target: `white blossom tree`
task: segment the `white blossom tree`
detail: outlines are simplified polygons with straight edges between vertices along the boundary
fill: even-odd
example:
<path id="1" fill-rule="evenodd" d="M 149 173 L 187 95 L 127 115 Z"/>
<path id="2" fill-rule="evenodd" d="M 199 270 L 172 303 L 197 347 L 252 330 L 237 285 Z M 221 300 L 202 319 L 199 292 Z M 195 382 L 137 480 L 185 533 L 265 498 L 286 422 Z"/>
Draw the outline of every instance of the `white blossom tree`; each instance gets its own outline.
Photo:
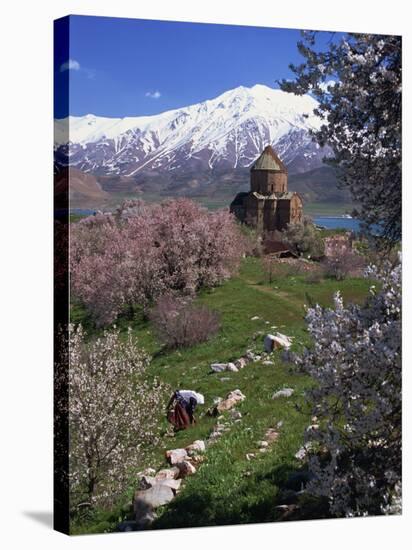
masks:
<path id="1" fill-rule="evenodd" d="M 303 64 L 290 66 L 296 75 L 296 81 L 281 81 L 282 89 L 299 94 L 310 92 L 320 103 L 315 112 L 324 122 L 319 130 L 313 132 L 314 139 L 322 146 L 327 145 L 332 149 L 333 155 L 327 162 L 337 168 L 337 175 L 342 185 L 349 188 L 355 201 L 360 204 L 359 217 L 370 230 L 375 223 L 379 225 L 388 242 L 399 240 L 401 233 L 401 109 L 402 105 L 401 82 L 401 37 L 365 34 L 347 34 L 341 39 L 332 34 L 327 48 L 321 52 L 316 42 L 317 32 L 303 31 L 303 40 L 298 43 L 298 48 L 304 59 Z"/>
<path id="2" fill-rule="evenodd" d="M 309 455 L 309 468 L 314 477 L 308 485 L 308 490 L 316 495 L 328 498 L 331 512 L 338 516 L 396 513 L 400 512 L 401 470 L 401 265 L 391 268 L 388 264 L 385 270 L 379 272 L 374 268 L 369 268 L 369 275 L 378 280 L 379 290 L 373 285 L 365 305 L 344 305 L 339 292 L 335 296 L 334 309 L 324 309 L 318 305 L 307 312 L 308 329 L 313 339 L 313 347 L 294 359 L 300 368 L 314 379 L 315 384 L 308 394 L 316 424 L 306 432 L 313 451 Z"/>
<path id="3" fill-rule="evenodd" d="M 69 455 L 69 476 L 71 500 L 72 505 L 85 499 L 90 503 L 112 501 L 123 490 L 128 479 L 143 462 L 145 450 L 158 442 L 158 410 L 163 410 L 166 402 L 165 385 L 156 380 L 150 382 L 146 374 L 149 358 L 138 346 L 130 331 L 123 341 L 117 329 L 104 332 L 103 336 L 91 342 L 86 343 L 84 330 L 81 325 L 75 327 L 71 325 L 69 329 L 69 426 L 70 432 Z"/>

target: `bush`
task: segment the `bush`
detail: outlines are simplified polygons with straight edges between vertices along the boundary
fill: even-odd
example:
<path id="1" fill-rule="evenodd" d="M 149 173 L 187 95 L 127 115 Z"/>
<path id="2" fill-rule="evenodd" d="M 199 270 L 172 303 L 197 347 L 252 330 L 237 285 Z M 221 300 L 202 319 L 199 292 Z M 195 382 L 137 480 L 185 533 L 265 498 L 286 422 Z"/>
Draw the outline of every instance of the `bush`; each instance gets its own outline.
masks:
<path id="1" fill-rule="evenodd" d="M 158 301 L 150 316 L 152 322 L 159 338 L 167 348 L 171 348 L 188 347 L 206 341 L 217 333 L 220 327 L 219 317 L 217 313 L 204 306 L 198 306 L 170 296 L 163 296 Z"/>
<path id="2" fill-rule="evenodd" d="M 319 231 L 314 226 L 311 219 L 305 216 L 302 222 L 288 224 L 287 228 L 281 233 L 281 240 L 294 252 L 300 256 L 316 258 L 321 258 L 324 254 L 324 243 Z"/>
<path id="3" fill-rule="evenodd" d="M 364 259 L 358 254 L 345 248 L 342 252 L 336 251 L 325 259 L 323 263 L 326 275 L 337 280 L 343 280 L 351 274 L 354 274 L 361 269 L 365 267 Z"/>

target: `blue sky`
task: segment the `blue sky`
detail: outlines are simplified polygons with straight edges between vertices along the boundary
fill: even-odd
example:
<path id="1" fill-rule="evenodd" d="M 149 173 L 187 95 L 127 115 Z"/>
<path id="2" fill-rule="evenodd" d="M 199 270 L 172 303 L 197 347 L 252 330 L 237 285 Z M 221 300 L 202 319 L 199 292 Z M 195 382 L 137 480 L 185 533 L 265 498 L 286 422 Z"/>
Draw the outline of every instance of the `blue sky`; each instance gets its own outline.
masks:
<path id="1" fill-rule="evenodd" d="M 55 33 L 55 117 L 60 118 L 69 114 L 78 116 L 92 113 L 100 116 L 115 117 L 148 115 L 210 99 L 239 85 L 252 86 L 258 82 L 276 88 L 276 80 L 293 76 L 287 65 L 292 62 L 297 63 L 301 60 L 296 45 L 300 35 L 298 30 L 158 21 L 84 16 L 70 16 L 68 49 L 65 33 L 61 31 Z M 320 33 L 320 42 L 325 43 L 331 36 L 327 33 Z M 65 96 L 68 82 L 70 87 L 70 101 Z M 269 24 L 277 25 L 275 19 Z"/>

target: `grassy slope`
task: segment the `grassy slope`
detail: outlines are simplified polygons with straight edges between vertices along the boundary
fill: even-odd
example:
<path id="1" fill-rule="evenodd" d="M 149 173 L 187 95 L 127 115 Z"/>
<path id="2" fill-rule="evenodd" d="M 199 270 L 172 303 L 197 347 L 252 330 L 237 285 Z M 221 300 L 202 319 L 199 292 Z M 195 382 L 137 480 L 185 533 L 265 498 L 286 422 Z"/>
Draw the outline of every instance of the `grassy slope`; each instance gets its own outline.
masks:
<path id="1" fill-rule="evenodd" d="M 164 444 L 155 453 L 153 463 L 141 466 L 163 467 L 164 463 L 163 453 L 165 449 L 185 446 L 198 438 L 206 438 L 217 421 L 203 414 L 217 396 L 224 397 L 229 391 L 239 388 L 246 396 L 246 400 L 238 407 L 243 416 L 241 423 L 233 423 L 231 428 L 207 453 L 207 461 L 199 467 L 198 473 L 187 481 L 184 489 L 170 505 L 164 508 L 153 528 L 177 527 L 270 521 L 277 519 L 275 507 L 279 489 L 285 482 L 290 472 L 296 470 L 299 465 L 294 455 L 302 443 L 304 430 L 310 421 L 308 415 L 297 410 L 296 406 L 304 404 L 303 392 L 310 382 L 306 377 L 293 373 L 290 367 L 282 362 L 279 353 L 275 357 L 275 365 L 267 366 L 258 363 L 249 365 L 237 373 L 210 373 L 209 364 L 215 361 L 223 362 L 236 359 L 249 348 L 262 349 L 263 333 L 278 330 L 294 337 L 296 342 L 307 342 L 303 314 L 308 297 L 324 305 L 330 304 L 333 292 L 339 288 L 346 301 L 362 301 L 366 294 L 369 283 L 361 279 L 352 279 L 341 282 L 329 280 L 316 284 L 306 283 L 303 276 L 277 280 L 271 286 L 265 281 L 260 260 L 249 258 L 244 261 L 239 275 L 217 288 L 200 294 L 198 300 L 221 313 L 222 329 L 213 340 L 186 350 L 170 352 L 163 351 L 145 321 L 136 319 L 132 326 L 140 342 L 153 356 L 150 372 L 160 377 L 174 389 L 180 387 L 196 389 L 205 395 L 205 406 L 198 409 L 198 424 L 189 430 L 179 433 L 173 438 L 164 438 Z M 97 532 L 103 529 L 111 530 L 122 515 L 118 510 L 108 514 L 99 514 L 89 525 L 77 526 L 75 532 Z M 267 428 L 276 426 L 279 421 L 283 422 L 279 439 L 266 454 L 257 453 L 256 442 L 262 438 Z M 291 387 L 296 390 L 292 398 L 271 400 L 272 392 L 283 387 Z M 257 457 L 249 462 L 244 455 L 254 451 Z M 134 487 L 130 487 L 125 500 L 129 499 Z M 83 316 L 75 311 L 73 321 Z M 254 341 L 253 336 L 259 331 L 263 331 Z M 128 323 L 124 321 L 119 324 L 125 329 Z M 250 320 L 257 315 L 259 320 Z"/>

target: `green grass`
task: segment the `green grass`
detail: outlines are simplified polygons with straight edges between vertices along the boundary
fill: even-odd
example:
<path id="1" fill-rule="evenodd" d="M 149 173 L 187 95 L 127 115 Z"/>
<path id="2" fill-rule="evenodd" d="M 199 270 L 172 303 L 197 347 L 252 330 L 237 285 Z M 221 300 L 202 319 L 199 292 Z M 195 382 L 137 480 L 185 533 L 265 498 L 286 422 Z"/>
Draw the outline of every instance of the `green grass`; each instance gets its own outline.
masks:
<path id="1" fill-rule="evenodd" d="M 304 405 L 304 393 L 311 383 L 309 379 L 294 372 L 291 366 L 282 362 L 279 351 L 275 353 L 274 365 L 250 364 L 237 373 L 211 373 L 208 366 L 214 361 L 224 362 L 237 359 L 249 348 L 262 351 L 263 334 L 277 330 L 295 338 L 295 342 L 302 344 L 309 343 L 304 320 L 304 307 L 309 300 L 326 306 L 332 303 L 333 293 L 340 288 L 345 301 L 363 302 L 369 283 L 362 279 L 350 279 L 340 282 L 328 279 L 316 284 L 305 282 L 305 276 L 280 277 L 269 285 L 263 272 L 260 259 L 248 258 L 243 261 L 239 274 L 219 287 L 199 294 L 197 301 L 219 312 L 221 317 L 221 330 L 212 340 L 188 349 L 165 351 L 156 339 L 148 322 L 138 315 L 133 320 L 121 319 L 115 324 L 125 331 L 130 324 L 141 345 L 154 357 L 149 370 L 153 376 L 158 376 L 173 389 L 179 388 L 194 389 L 205 395 L 205 405 L 198 408 L 196 427 L 177 433 L 173 438 L 165 437 L 158 449 L 154 451 L 153 462 L 141 466 L 164 467 L 164 451 L 169 448 L 183 447 L 198 438 L 205 439 L 217 421 L 204 413 L 216 397 L 224 397 L 229 391 L 239 388 L 247 398 L 238 408 L 243 415 L 242 422 L 232 424 L 229 432 L 207 451 L 207 461 L 199 467 L 197 474 L 186 481 L 184 488 L 176 499 L 163 509 L 153 528 L 178 527 L 271 521 L 279 518 L 275 505 L 290 473 L 300 468 L 294 456 L 302 443 L 304 430 L 310 420 Z M 124 507 L 130 500 L 134 488 L 132 484 L 117 508 L 105 514 L 100 510 L 86 522 L 73 524 L 73 533 L 96 532 L 113 529 L 119 520 L 127 516 Z M 283 422 L 278 440 L 267 453 L 258 453 L 256 444 L 270 427 L 275 427 L 279 421 Z M 292 398 L 270 399 L 273 392 L 288 385 L 296 390 Z M 73 307 L 72 322 L 82 321 L 92 331 L 81 308 Z M 324 517 L 324 508 L 314 512 L 312 503 L 308 517 Z M 258 455 L 251 461 L 246 460 L 246 452 Z M 162 428 L 168 427 L 164 419 Z"/>

